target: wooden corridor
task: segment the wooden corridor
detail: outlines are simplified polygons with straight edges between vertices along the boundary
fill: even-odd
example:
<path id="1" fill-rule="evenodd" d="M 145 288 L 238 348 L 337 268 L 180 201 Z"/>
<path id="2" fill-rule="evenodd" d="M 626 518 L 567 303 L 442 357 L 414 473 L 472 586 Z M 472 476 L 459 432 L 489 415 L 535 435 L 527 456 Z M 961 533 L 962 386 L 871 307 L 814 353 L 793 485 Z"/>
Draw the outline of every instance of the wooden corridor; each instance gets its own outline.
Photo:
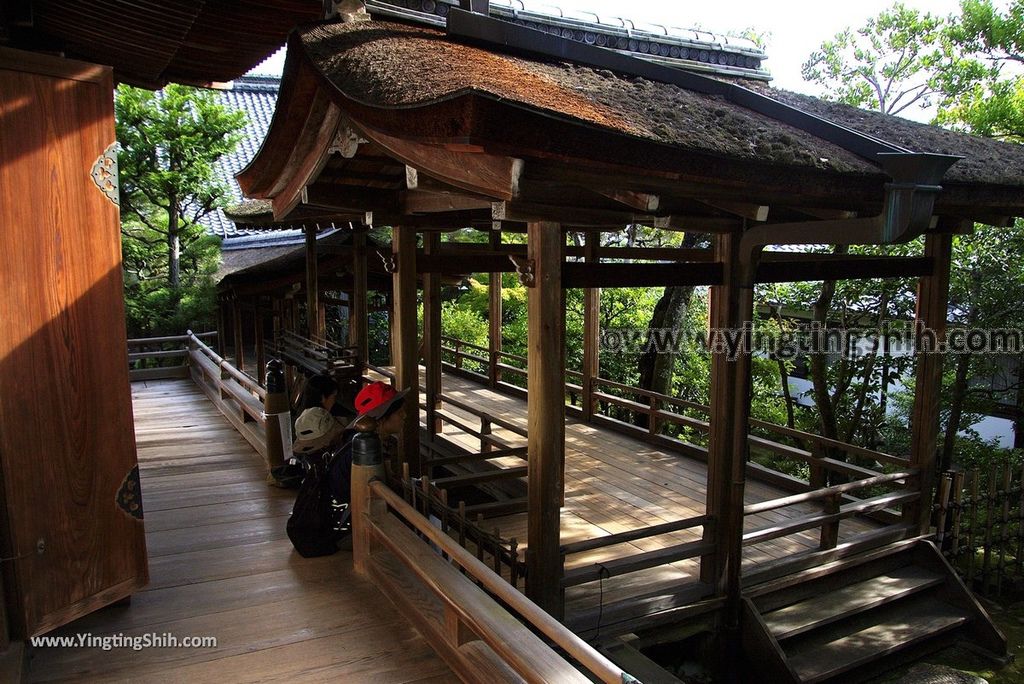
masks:
<path id="1" fill-rule="evenodd" d="M 619 433 L 567 417 L 566 430 L 565 504 L 561 511 L 561 544 L 566 544 L 697 516 L 704 513 L 707 481 L 706 464 Z M 613 603 L 673 590 L 697 580 L 698 564 L 696 558 L 566 589 L 566 617 Z M 527 424 L 527 402 L 450 373 L 443 374 L 443 394 L 525 429 Z M 646 552 L 700 539 L 700 527 L 690 530 L 666 534 L 566 557 L 566 571 L 618 557 Z M 743 565 L 745 571 L 757 565 L 819 548 L 819 529 L 809 530 L 744 548 Z M 749 531 L 820 511 L 820 506 L 805 504 L 747 516 L 744 530 Z M 526 513 L 488 519 L 487 528 L 497 527 L 503 537 L 516 537 L 523 553 L 527 543 Z M 788 492 L 747 478 L 744 501 L 748 504 L 784 497 Z M 840 540 L 875 529 L 876 524 L 864 518 L 854 518 L 840 524 Z M 442 434 L 470 450 L 479 451 L 479 440 L 446 423 Z M 446 403 L 439 412 L 472 426 L 476 418 L 469 413 Z M 525 438 L 494 425 L 492 434 L 513 446 L 525 445 Z M 524 462 L 512 457 L 501 460 L 504 467 L 522 466 Z"/>
<path id="2" fill-rule="evenodd" d="M 105 608 L 56 631 L 53 635 L 136 635 L 213 636 L 218 642 L 215 648 L 152 648 L 136 651 L 126 648 L 31 648 L 24 682 L 65 681 L 199 682 L 252 681 L 451 682 L 455 677 L 429 646 L 373 585 L 353 574 L 350 551 L 322 558 L 304 559 L 294 552 L 285 534 L 285 524 L 295 493 L 267 487 L 261 459 L 190 380 L 137 383 L 132 385 L 151 583 L 128 604 Z"/>

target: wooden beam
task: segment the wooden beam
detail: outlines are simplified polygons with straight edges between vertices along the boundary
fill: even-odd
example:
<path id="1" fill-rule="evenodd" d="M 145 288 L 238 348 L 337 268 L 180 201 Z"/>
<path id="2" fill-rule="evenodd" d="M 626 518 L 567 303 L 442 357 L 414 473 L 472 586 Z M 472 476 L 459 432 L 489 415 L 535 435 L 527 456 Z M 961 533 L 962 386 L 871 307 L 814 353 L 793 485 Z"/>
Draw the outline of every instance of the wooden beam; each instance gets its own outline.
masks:
<path id="1" fill-rule="evenodd" d="M 832 258 L 837 255 L 797 254 L 775 254 L 765 253 L 757 271 L 757 282 L 761 283 L 856 279 L 889 278 L 926 276 L 932 273 L 933 261 L 926 257 L 853 257 Z"/>
<path id="2" fill-rule="evenodd" d="M 402 211 L 406 214 L 431 213 L 479 209 L 488 209 L 490 205 L 490 199 L 461 193 L 435 192 L 412 190 L 403 193 L 402 202 Z"/>
<path id="3" fill-rule="evenodd" d="M 440 431 L 440 424 L 437 418 L 437 410 L 439 406 L 442 389 L 441 354 L 442 331 L 441 324 L 441 300 L 440 291 L 441 279 L 438 273 L 425 275 L 423 282 L 423 329 L 426 403 L 426 423 L 428 432 L 432 435 Z M 426 256 L 434 256 L 440 247 L 440 233 L 427 233 L 424 237 Z"/>
<path id="4" fill-rule="evenodd" d="M 948 310 L 952 235 L 928 233 L 925 238 L 925 256 L 933 260 L 935 265 L 933 274 L 919 279 L 915 320 L 915 347 L 917 352 L 916 377 L 911 423 L 910 465 L 920 469 L 919 484 L 920 497 L 917 502 L 904 506 L 903 515 L 908 523 L 917 525 L 919 534 L 927 534 L 930 523 L 939 429 L 939 416 L 943 358 L 938 345 L 944 341 Z"/>
<path id="5" fill-rule="evenodd" d="M 265 196 L 271 198 L 274 220 L 280 220 L 289 215 L 293 208 L 299 203 L 303 189 L 313 182 L 329 156 L 329 145 L 338 131 L 341 119 L 341 111 L 326 95 L 318 91 L 310 108 L 305 127 L 312 135 L 304 135 L 298 139 L 299 143 L 292 152 L 285 170 L 280 175 L 277 183 Z"/>
<path id="6" fill-rule="evenodd" d="M 360 214 L 368 211 L 384 213 L 401 213 L 401 198 L 398 191 L 340 185 L 329 185 L 322 183 L 315 183 L 304 188 L 301 198 L 302 205 L 336 213 Z"/>
<path id="7" fill-rule="evenodd" d="M 715 259 L 712 250 L 706 249 L 691 249 L 668 247 L 602 247 L 596 250 L 596 256 L 601 258 L 622 259 L 634 259 L 687 262 L 711 262 Z M 567 254 L 574 255 L 572 248 L 568 248 Z"/>
<path id="8" fill-rule="evenodd" d="M 765 205 L 750 203 L 726 201 L 722 200 L 697 200 L 698 202 L 714 209 L 752 221 L 761 222 L 767 221 L 770 207 Z"/>
<path id="9" fill-rule="evenodd" d="M 367 267 L 366 233 L 359 231 L 352 235 L 353 248 L 351 253 L 352 261 L 353 290 L 351 301 L 351 322 L 349 340 L 349 344 L 357 348 L 360 361 L 365 362 L 369 361 L 368 352 L 368 290 Z"/>
<path id="10" fill-rule="evenodd" d="M 312 338 L 323 338 L 324 332 L 319 326 L 319 303 L 318 298 L 319 294 L 317 249 L 316 242 L 317 231 L 315 226 L 307 226 L 304 228 L 305 238 L 306 301 L 307 335 Z"/>
<path id="11" fill-rule="evenodd" d="M 660 203 L 660 197 L 655 194 L 632 191 L 620 190 L 596 190 L 597 194 L 606 197 L 626 206 L 644 213 L 653 213 L 658 211 Z"/>
<path id="12" fill-rule="evenodd" d="M 564 394 L 564 313 L 561 271 L 564 237 L 559 225 L 551 223 L 530 223 L 528 229 L 528 257 L 533 263 L 534 281 L 528 292 L 528 512 L 527 595 L 539 606 L 557 618 L 561 617 L 563 609 L 559 588 L 563 571 L 560 551 L 560 505 L 564 484 L 563 476 L 565 415 Z"/>
<path id="13" fill-rule="evenodd" d="M 480 254 L 468 255 L 467 254 L 425 254 L 417 260 L 417 271 L 424 274 L 435 273 L 464 274 L 490 272 L 512 272 L 516 269 L 507 254 Z"/>
<path id="14" fill-rule="evenodd" d="M 722 263 L 708 263 L 664 264 L 657 263 L 633 264 L 620 263 L 616 264 L 565 263 L 562 275 L 562 287 L 567 288 L 620 287 L 644 287 L 702 285 L 719 285 L 722 281 Z"/>
<path id="15" fill-rule="evenodd" d="M 405 226 L 393 226 L 392 248 L 397 269 L 393 275 L 393 308 L 392 329 L 396 388 L 410 390 L 405 399 L 406 410 L 404 427 L 399 435 L 398 462 L 393 461 L 394 473 L 401 474 L 401 463 L 408 463 L 412 474 L 417 477 L 423 472 L 419 447 L 419 392 L 417 314 L 416 235 L 415 228 Z"/>
<path id="16" fill-rule="evenodd" d="M 457 188 L 502 200 L 510 200 L 518 195 L 518 182 L 523 169 L 523 161 L 516 158 L 479 153 L 457 152 L 441 146 L 413 142 L 389 135 L 375 129 L 361 128 L 363 135 L 383 148 L 392 156 L 417 171 L 416 186 L 420 175 L 431 176 Z M 407 188 L 410 179 L 407 171 Z"/>

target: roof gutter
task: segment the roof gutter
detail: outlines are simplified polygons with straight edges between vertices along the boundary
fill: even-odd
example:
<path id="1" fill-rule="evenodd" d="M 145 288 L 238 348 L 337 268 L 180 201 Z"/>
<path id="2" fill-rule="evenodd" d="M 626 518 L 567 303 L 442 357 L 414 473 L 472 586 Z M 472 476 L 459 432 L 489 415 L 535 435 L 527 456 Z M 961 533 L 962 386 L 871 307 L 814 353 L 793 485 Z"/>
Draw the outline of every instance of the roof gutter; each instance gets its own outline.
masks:
<path id="1" fill-rule="evenodd" d="M 907 153 L 879 154 L 879 162 L 893 181 L 886 184 L 883 209 L 878 216 L 793 223 L 759 224 L 744 231 L 739 246 L 740 276 L 742 287 L 753 287 L 761 251 L 766 245 L 790 244 L 879 245 L 905 243 L 923 234 L 932 227 L 932 217 L 935 200 L 942 189 L 939 183 L 949 167 L 962 157 L 946 155 Z"/>

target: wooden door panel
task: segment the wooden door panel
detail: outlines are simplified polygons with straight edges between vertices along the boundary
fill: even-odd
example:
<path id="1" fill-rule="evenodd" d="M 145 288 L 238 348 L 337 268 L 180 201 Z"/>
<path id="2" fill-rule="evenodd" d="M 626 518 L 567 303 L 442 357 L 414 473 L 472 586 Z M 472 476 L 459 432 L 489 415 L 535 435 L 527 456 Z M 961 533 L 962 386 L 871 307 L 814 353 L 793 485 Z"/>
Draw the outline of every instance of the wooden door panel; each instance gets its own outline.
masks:
<path id="1" fill-rule="evenodd" d="M 93 163 L 114 140 L 111 76 L 105 68 L 0 49 L 0 271 L 5 285 L 0 293 L 0 474 L 2 478 L 5 554 L 17 558 L 5 568 L 9 613 L 17 636 L 40 634 L 132 592 L 148 582 L 142 520 L 117 503 L 120 490 L 137 462 L 127 366 L 118 209 L 93 183 L 90 173 Z"/>

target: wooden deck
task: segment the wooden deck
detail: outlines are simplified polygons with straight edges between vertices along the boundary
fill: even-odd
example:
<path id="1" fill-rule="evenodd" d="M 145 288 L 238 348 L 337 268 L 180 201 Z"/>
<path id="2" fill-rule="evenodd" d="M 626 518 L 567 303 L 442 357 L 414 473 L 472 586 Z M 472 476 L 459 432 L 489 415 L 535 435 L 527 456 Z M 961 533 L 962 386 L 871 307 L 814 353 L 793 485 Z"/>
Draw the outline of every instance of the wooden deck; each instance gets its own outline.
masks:
<path id="1" fill-rule="evenodd" d="M 136 651 L 124 648 L 33 648 L 24 681 L 186 681 L 191 682 L 262 681 L 451 682 L 455 676 L 376 588 L 353 573 L 350 551 L 319 559 L 303 559 L 293 551 L 284 531 L 294 494 L 266 486 L 262 460 L 189 380 L 139 383 L 132 387 L 144 499 L 151 584 L 127 605 L 108 607 L 59 630 L 54 635 L 160 635 L 217 637 L 216 648 L 152 648 Z"/>
<path id="2" fill-rule="evenodd" d="M 705 463 L 658 447 L 628 436 L 569 418 L 566 424 L 565 504 L 561 512 L 561 542 L 565 544 L 696 516 L 704 514 L 707 480 Z M 566 596 L 567 614 L 583 612 L 611 603 L 667 591 L 697 580 L 697 560 L 689 560 L 567 589 Z M 526 429 L 527 402 L 446 372 L 443 376 L 443 393 Z M 699 539 L 702 528 L 698 528 L 568 556 L 566 569 L 603 562 L 618 557 L 659 549 Z M 818 529 L 744 547 L 744 568 L 817 548 L 820 540 Z M 746 517 L 747 531 L 821 511 L 819 506 L 796 506 Z M 524 551 L 526 544 L 526 514 L 520 514 L 487 520 L 487 528 L 498 527 L 504 537 L 516 537 Z M 746 486 L 747 504 L 774 499 L 790 493 L 749 479 Z M 471 450 L 479 452 L 479 440 L 446 423 L 443 434 Z M 840 539 L 876 528 L 874 523 L 861 519 L 851 519 L 840 524 Z M 478 419 L 448 404 L 442 410 L 469 425 L 475 425 Z M 495 427 L 492 433 L 517 447 L 526 441 L 515 433 Z M 505 466 L 524 465 L 519 459 L 508 458 Z"/>

